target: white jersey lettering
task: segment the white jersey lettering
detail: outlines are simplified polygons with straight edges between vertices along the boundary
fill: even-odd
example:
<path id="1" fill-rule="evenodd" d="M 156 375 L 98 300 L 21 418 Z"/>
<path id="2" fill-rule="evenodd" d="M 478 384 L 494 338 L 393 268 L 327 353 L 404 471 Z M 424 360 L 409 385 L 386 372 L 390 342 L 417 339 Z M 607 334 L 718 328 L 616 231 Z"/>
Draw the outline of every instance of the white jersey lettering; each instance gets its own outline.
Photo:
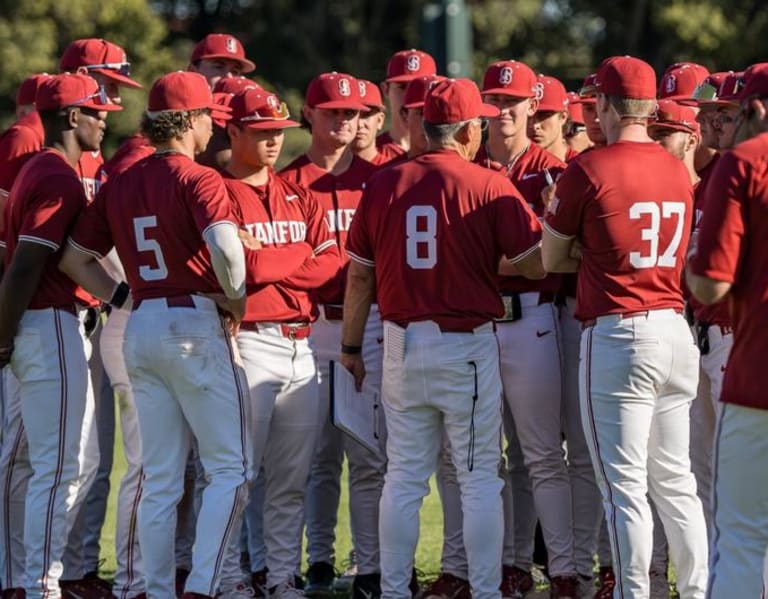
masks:
<path id="1" fill-rule="evenodd" d="M 248 223 L 244 225 L 245 229 L 261 243 L 265 245 L 278 245 L 305 241 L 306 237 L 306 224 L 302 221 L 271 221 L 273 222 L 255 223 Z"/>
<path id="2" fill-rule="evenodd" d="M 341 209 L 337 210 L 329 210 L 327 214 L 328 215 L 327 219 L 329 228 L 331 232 L 344 232 L 349 230 L 352 219 L 355 213 L 355 209 Z"/>

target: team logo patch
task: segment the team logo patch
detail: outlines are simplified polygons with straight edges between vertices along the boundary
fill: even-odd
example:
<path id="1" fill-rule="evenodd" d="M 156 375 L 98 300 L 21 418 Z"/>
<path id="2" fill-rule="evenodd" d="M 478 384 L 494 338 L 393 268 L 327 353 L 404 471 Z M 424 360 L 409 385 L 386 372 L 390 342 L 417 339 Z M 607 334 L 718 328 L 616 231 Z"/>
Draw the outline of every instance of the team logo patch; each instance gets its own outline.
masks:
<path id="1" fill-rule="evenodd" d="M 340 78 L 338 82 L 338 88 L 340 96 L 349 97 L 351 94 L 351 88 L 349 79 L 345 78 Z"/>
<path id="2" fill-rule="evenodd" d="M 544 94 L 544 84 L 541 82 L 537 82 L 534 88 L 534 93 L 535 97 L 537 100 L 541 100 L 543 98 Z"/>
<path id="3" fill-rule="evenodd" d="M 226 48 L 229 53 L 236 54 L 237 52 L 237 43 L 235 39 L 231 37 L 228 37 L 226 41 Z"/>
<path id="4" fill-rule="evenodd" d="M 676 76 L 670 74 L 667 78 L 665 85 L 665 91 L 670 94 L 675 92 L 677 85 L 676 80 Z"/>
<path id="5" fill-rule="evenodd" d="M 361 81 L 358 81 L 359 94 L 361 98 L 367 97 L 366 96 L 367 91 L 365 83 Z"/>
<path id="6" fill-rule="evenodd" d="M 513 77 L 513 70 L 510 66 L 506 66 L 501 69 L 499 76 L 499 83 L 503 85 L 507 85 L 511 84 Z"/>
<path id="7" fill-rule="evenodd" d="M 406 63 L 406 67 L 408 71 L 415 72 L 419 71 L 420 67 L 420 59 L 419 55 L 415 54 L 409 55 Z"/>
<path id="8" fill-rule="evenodd" d="M 279 108 L 279 103 L 277 97 L 274 95 L 269 95 L 267 98 L 267 104 L 270 108 L 274 110 L 278 110 Z"/>

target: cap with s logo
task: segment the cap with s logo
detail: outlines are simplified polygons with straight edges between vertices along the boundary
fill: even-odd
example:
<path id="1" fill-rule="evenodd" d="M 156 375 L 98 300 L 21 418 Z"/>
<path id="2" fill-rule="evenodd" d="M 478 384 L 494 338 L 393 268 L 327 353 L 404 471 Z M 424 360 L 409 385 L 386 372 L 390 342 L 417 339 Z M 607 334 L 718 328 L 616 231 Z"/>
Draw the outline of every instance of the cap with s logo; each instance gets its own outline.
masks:
<path id="1" fill-rule="evenodd" d="M 383 111 L 385 108 L 379 87 L 377 85 L 370 81 L 362 79 L 357 79 L 361 102 L 369 108 L 377 109 Z"/>
<path id="2" fill-rule="evenodd" d="M 416 49 L 397 51 L 390 59 L 387 66 L 387 73 L 386 82 L 407 82 L 416 77 L 420 76 L 436 74 L 436 66 L 434 58 L 427 53 Z"/>
<path id="3" fill-rule="evenodd" d="M 235 37 L 231 35 L 218 33 L 208 35 L 196 45 L 189 61 L 193 63 L 203 59 L 226 59 L 233 60 L 241 64 L 243 74 L 254 71 L 256 67 L 254 63 L 246 58 L 245 51 L 240 41 Z"/>
<path id="4" fill-rule="evenodd" d="M 533 70 L 522 62 L 511 60 L 495 62 L 487 68 L 483 79 L 482 94 L 495 94 L 521 98 L 537 98 L 537 79 Z"/>
<path id="5" fill-rule="evenodd" d="M 537 88 L 541 92 L 538 94 L 539 100 L 538 112 L 560 112 L 568 109 L 568 96 L 564 85 L 557 79 L 553 77 L 543 75 L 539 75 L 537 82 Z"/>
<path id="6" fill-rule="evenodd" d="M 285 103 L 280 101 L 277 96 L 262 89 L 248 89 L 235 94 L 229 101 L 229 105 L 232 110 L 232 123 L 254 129 L 281 129 L 300 126 L 300 123 L 289 119 L 290 114 Z"/>
<path id="7" fill-rule="evenodd" d="M 321 74 L 314 78 L 310 83 L 307 89 L 305 103 L 310 108 L 357 110 L 364 111 L 369 109 L 361 100 L 359 86 L 355 77 L 344 73 L 331 72 Z"/>
<path id="8" fill-rule="evenodd" d="M 693 63 L 677 63 L 668 68 L 663 75 L 659 85 L 658 95 L 659 99 L 669 98 L 675 100 L 690 98 L 697 86 L 709 76 L 709 71 L 701 65 Z"/>

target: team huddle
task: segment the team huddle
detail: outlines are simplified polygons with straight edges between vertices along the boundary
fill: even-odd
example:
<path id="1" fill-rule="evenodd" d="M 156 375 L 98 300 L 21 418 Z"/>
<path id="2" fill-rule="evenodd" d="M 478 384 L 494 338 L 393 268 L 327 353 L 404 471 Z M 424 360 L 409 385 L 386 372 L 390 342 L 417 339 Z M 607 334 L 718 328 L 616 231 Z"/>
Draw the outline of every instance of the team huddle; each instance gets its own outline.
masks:
<path id="1" fill-rule="evenodd" d="M 352 599 L 519 599 L 535 593 L 534 553 L 553 599 L 670 598 L 670 563 L 682 599 L 759 598 L 768 546 L 767 403 L 760 358 L 768 355 L 768 251 L 768 62 L 738 72 L 714 72 L 692 62 L 670 65 L 659 82 L 649 64 L 629 56 L 606 58 L 575 93 L 517 60 L 488 65 L 481 84 L 439 76 L 432 56 L 416 49 L 393 54 L 381 85 L 343 73 L 321 73 L 308 84 L 300 120 L 275 94 L 244 76 L 256 69 L 236 37 L 213 33 L 196 45 L 187 70 L 164 74 L 150 88 L 140 130 L 107 159 L 100 152 L 108 113 L 121 111 L 121 88 L 138 88 L 123 48 L 102 39 L 76 40 L 64 50 L 58 75 L 32 75 L 18 89 L 16 122 L 0 136 L 2 279 L 0 283 L 0 367 L 2 371 L 0 459 L 0 582 L 4 599 L 328 598 L 342 587 L 334 548 L 343 460 L 349 464 Z M 334 362 L 347 369 L 378 422 L 373 448 L 333 425 L 331 400 Z M 440 576 L 420 589 L 415 562 L 420 507 L 435 473 L 444 517 Z M 118 492 L 114 584 L 98 577 L 117 405 L 127 468 Z M 277 172 L 285 129 L 304 125 L 312 136 L 306 152 Z M 304 537 L 308 570 L 300 572 Z"/>

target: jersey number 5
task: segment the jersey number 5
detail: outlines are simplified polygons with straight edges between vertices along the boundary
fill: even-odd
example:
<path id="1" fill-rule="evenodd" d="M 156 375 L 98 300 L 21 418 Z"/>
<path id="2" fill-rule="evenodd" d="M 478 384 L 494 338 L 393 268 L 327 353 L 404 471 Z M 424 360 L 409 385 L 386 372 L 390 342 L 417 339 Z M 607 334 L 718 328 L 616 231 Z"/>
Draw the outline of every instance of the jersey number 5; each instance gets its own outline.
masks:
<path id="1" fill-rule="evenodd" d="M 431 206 L 412 206 L 406 213 L 406 259 L 409 266 L 414 269 L 431 269 L 437 264 L 437 245 L 436 241 L 437 223 L 437 210 Z"/>
<path id="2" fill-rule="evenodd" d="M 630 207 L 629 215 L 630 219 L 635 220 L 650 216 L 650 226 L 641 230 L 641 239 L 649 243 L 649 250 L 647 254 L 633 251 L 629 253 L 630 264 L 637 269 L 657 267 L 675 268 L 676 262 L 676 255 L 682 239 L 684 226 L 685 206 L 684 202 L 662 202 L 660 207 L 656 202 L 637 202 Z M 659 256 L 659 237 L 662 221 L 676 216 L 675 230 L 669 244 Z"/>
<path id="3" fill-rule="evenodd" d="M 168 275 L 168 271 L 159 242 L 155 239 L 148 238 L 146 234 L 147 229 L 157 227 L 157 216 L 135 217 L 133 221 L 137 248 L 139 252 L 151 251 L 154 255 L 157 267 L 155 268 L 145 265 L 139 266 L 139 274 L 142 279 L 146 281 L 155 281 L 165 279 Z"/>

